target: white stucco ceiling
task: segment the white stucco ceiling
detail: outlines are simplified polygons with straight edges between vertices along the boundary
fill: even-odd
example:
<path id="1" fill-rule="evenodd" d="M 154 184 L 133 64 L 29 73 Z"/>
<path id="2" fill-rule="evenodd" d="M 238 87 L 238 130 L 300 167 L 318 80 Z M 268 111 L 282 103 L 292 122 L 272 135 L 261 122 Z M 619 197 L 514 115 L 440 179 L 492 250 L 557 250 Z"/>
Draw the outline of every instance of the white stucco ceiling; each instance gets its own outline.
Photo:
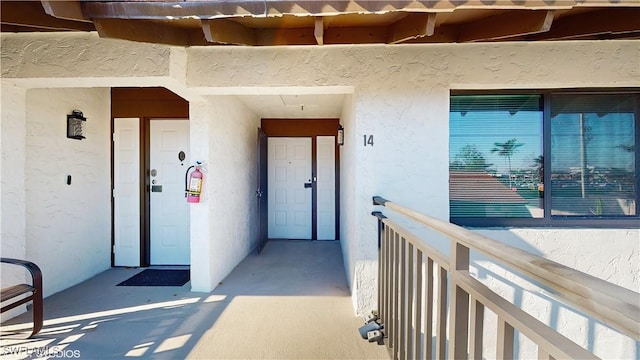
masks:
<path id="1" fill-rule="evenodd" d="M 262 118 L 340 118 L 344 99 L 344 94 L 306 94 L 304 95 L 239 95 L 238 97 L 245 105 Z"/>

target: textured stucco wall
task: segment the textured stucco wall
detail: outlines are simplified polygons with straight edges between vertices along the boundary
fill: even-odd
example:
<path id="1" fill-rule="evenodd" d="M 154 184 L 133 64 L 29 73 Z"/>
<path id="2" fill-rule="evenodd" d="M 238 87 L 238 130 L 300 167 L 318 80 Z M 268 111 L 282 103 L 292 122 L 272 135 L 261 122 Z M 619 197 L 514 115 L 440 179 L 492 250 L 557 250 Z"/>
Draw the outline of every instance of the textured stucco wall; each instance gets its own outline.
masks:
<path id="1" fill-rule="evenodd" d="M 434 87 L 503 88 L 613 86 L 637 85 L 640 51 L 638 41 L 577 41 L 572 42 L 473 44 L 362 46 L 291 47 L 284 48 L 274 47 L 251 48 L 247 47 L 224 48 L 198 47 L 189 49 L 187 85 L 191 87 L 223 87 L 324 86 L 355 86 L 374 91 L 384 89 L 391 92 L 408 89 L 421 92 Z"/>
<path id="2" fill-rule="evenodd" d="M 55 33 L 31 33 L 17 34 L 3 33 L 0 45 L 2 53 L 2 78 L 7 79 L 51 78 L 120 77 L 147 77 L 168 75 L 170 71 L 170 57 L 171 49 L 166 46 L 141 43 L 110 39 L 99 39 L 96 33 L 87 33 L 74 36 Z M 55 82 L 50 85 L 55 86 Z"/>
<path id="3" fill-rule="evenodd" d="M 24 242 L 25 236 L 26 220 L 25 215 L 26 207 L 24 179 L 25 164 L 26 128 L 26 114 L 25 110 L 26 98 L 26 90 L 2 82 L 0 93 L 1 98 L 0 139 L 1 158 L 0 165 L 0 253 L 2 257 L 26 258 L 26 246 Z M 17 267 L 6 265 L 0 265 L 1 287 L 24 282 L 28 273 Z M 25 307 L 20 307 L 2 314 L 2 319 L 11 317 L 23 311 Z"/>
<path id="4" fill-rule="evenodd" d="M 190 108 L 192 160 L 202 160 L 206 165 L 206 169 L 202 203 L 191 205 L 192 267 L 208 269 L 209 273 L 197 274 L 192 271 L 192 289 L 196 291 L 209 291 L 227 276 L 240 261 L 256 246 L 257 234 L 257 204 L 255 193 L 257 186 L 257 129 L 260 123 L 258 116 L 247 109 L 245 105 L 233 96 L 211 96 L 201 103 L 193 103 Z"/>
<path id="5" fill-rule="evenodd" d="M 101 40 L 92 35 L 75 35 L 63 42 L 52 35 L 2 36 L 2 74 L 16 83 L 25 84 L 55 76 L 74 77 L 64 57 L 56 55 L 74 48 L 74 37 L 81 45 L 81 49 L 92 56 L 102 53 L 110 61 L 101 64 L 124 64 L 123 79 L 133 84 L 147 85 L 150 78 L 172 78 L 172 84 L 199 94 L 276 94 L 284 89 L 288 92 L 316 87 L 351 89 L 343 107 L 346 145 L 341 148 L 341 232 L 347 275 L 351 285 L 356 313 L 365 313 L 375 306 L 376 225 L 371 213 L 371 195 L 381 195 L 422 212 L 443 219 L 448 219 L 448 97 L 451 89 L 534 89 L 541 88 L 640 87 L 640 41 L 601 41 L 384 46 L 268 47 L 196 47 L 181 51 L 172 48 Z M 255 160 L 249 153 L 250 143 L 255 144 L 252 115 L 231 97 L 207 97 L 191 103 L 191 137 L 195 160 L 201 158 L 209 163 L 209 180 L 214 172 L 222 175 L 206 185 L 204 203 L 192 206 L 192 244 L 201 250 L 192 252 L 192 266 L 207 270 L 194 279 L 194 288 L 209 289 L 242 257 L 246 244 L 216 243 L 219 231 L 226 235 L 240 233 L 243 238 L 252 239 L 247 226 L 251 212 L 246 192 L 253 195 Z M 516 229 L 491 232 L 497 238 L 517 236 L 517 242 L 535 252 L 637 291 L 640 287 L 637 277 L 639 266 L 635 260 L 640 247 L 640 230 L 609 230 L 602 232 L 591 229 Z M 85 86 L 114 78 L 103 66 L 94 70 L 86 68 L 94 64 L 69 58 L 69 62 L 79 67 L 77 82 Z M 229 215 L 220 214 L 214 200 L 226 202 L 231 199 L 240 203 Z M 610 253 L 597 251 L 598 244 L 610 243 L 610 239 L 618 239 Z M 36 67 L 49 55 L 62 63 Z M 374 146 L 363 146 L 363 135 L 374 135 Z M 125 49 L 134 53 L 122 53 L 123 58 L 108 55 Z M 240 198 L 232 198 L 225 190 L 237 190 Z M 53 45 L 34 46 L 52 39 Z M 623 350 L 621 358 L 636 352 Z M 156 70 L 150 58 L 159 60 Z"/>
<path id="6" fill-rule="evenodd" d="M 110 169 L 110 90 L 99 89 L 32 89 L 27 91 L 26 116 L 26 162 L 23 180 L 26 191 L 26 256 L 40 266 L 44 275 L 44 295 L 46 296 L 78 283 L 110 267 L 111 222 L 110 217 L 111 182 Z M 87 118 L 85 132 L 86 139 L 79 141 L 66 138 L 66 115 L 75 109 L 82 111 Z M 66 175 L 72 175 L 71 185 L 66 184 Z"/>
<path id="7" fill-rule="evenodd" d="M 346 240 L 349 239 L 355 239 L 355 235 L 357 230 L 357 224 L 354 213 L 346 210 L 349 204 L 355 203 L 356 189 L 357 185 L 355 181 L 355 157 L 356 131 L 355 116 L 352 95 L 346 95 L 344 101 L 340 118 L 340 123 L 344 128 L 344 146 L 339 146 L 340 158 L 340 201 L 339 205 L 340 213 L 340 227 L 339 238 L 341 242 L 345 271 L 350 289 L 354 289 L 357 279 L 355 279 L 357 262 L 357 255 L 356 242 Z M 360 307 L 357 303 L 359 297 L 352 297 L 354 309 Z"/>

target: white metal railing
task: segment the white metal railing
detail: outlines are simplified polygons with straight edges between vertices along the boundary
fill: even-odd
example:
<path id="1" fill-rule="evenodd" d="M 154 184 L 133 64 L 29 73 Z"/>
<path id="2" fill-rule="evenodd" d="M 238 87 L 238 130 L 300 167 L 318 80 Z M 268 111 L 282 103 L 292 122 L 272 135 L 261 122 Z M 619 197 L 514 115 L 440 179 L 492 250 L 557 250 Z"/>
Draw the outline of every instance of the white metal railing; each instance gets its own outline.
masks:
<path id="1" fill-rule="evenodd" d="M 394 359 L 443 359 L 481 359 L 483 351 L 484 321 L 484 309 L 489 309 L 497 315 L 496 359 L 512 359 L 514 354 L 514 335 L 516 330 L 526 336 L 538 346 L 538 359 L 598 359 L 595 355 L 567 338 L 497 294 L 469 273 L 470 251 L 477 252 L 549 288 L 558 300 L 600 321 L 610 327 L 638 341 L 640 337 L 640 294 L 451 224 L 414 211 L 379 197 L 373 197 L 374 204 L 384 206 L 446 236 L 450 240 L 451 254 L 447 256 L 379 212 L 372 213 L 379 219 L 379 245 L 378 308 L 380 320 L 384 325 L 386 344 L 392 351 Z"/>

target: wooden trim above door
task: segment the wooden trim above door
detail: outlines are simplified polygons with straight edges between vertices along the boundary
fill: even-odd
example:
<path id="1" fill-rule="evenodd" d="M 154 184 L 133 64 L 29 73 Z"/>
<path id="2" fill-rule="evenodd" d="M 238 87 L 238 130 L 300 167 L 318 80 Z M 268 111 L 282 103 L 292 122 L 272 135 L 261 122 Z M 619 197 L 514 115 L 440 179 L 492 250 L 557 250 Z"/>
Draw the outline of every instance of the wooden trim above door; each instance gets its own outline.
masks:
<path id="1" fill-rule="evenodd" d="M 268 137 L 291 137 L 314 136 L 336 136 L 339 123 L 339 119 L 262 119 L 262 128 Z"/>
<path id="2" fill-rule="evenodd" d="M 120 118 L 125 117 L 170 118 L 189 118 L 189 102 L 176 94 L 165 88 L 157 87 L 149 88 L 111 88 L 111 95 L 112 105 L 111 107 L 112 117 Z"/>

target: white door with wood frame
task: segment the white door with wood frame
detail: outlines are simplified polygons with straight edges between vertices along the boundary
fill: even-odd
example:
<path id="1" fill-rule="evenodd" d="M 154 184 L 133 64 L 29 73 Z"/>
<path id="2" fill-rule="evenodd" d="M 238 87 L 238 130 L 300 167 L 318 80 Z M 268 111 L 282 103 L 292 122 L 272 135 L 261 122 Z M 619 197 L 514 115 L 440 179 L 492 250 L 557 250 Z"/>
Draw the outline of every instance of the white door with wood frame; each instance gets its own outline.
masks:
<path id="1" fill-rule="evenodd" d="M 312 239 L 312 169 L 311 138 L 305 137 L 288 138 L 284 137 L 269 137 L 268 143 L 268 237 L 272 239 Z"/>
<path id="2" fill-rule="evenodd" d="M 140 127 L 138 118 L 115 118 L 113 138 L 114 146 L 113 156 L 114 166 L 114 186 L 113 190 L 114 204 L 114 266 L 130 266 L 135 267 L 140 266 L 140 251 L 141 247 L 140 234 Z"/>
<path id="3" fill-rule="evenodd" d="M 151 169 L 150 174 L 151 187 L 150 222 L 150 243 L 151 265 L 189 264 L 190 259 L 189 218 L 189 209 L 184 198 L 184 175 L 189 164 L 189 124 L 187 120 L 152 120 L 150 124 L 151 157 Z M 140 118 L 115 118 L 113 139 L 114 143 L 114 187 L 113 191 L 114 203 L 114 266 L 141 266 L 141 244 L 140 165 L 141 146 L 140 141 Z M 179 155 L 180 151 L 185 152 L 185 159 L 180 162 Z"/>
<path id="4" fill-rule="evenodd" d="M 185 198 L 185 173 L 190 164 L 189 153 L 189 122 L 185 120 L 150 120 L 150 127 L 150 219 L 150 265 L 188 265 L 190 261 L 190 225 L 189 206 Z"/>

